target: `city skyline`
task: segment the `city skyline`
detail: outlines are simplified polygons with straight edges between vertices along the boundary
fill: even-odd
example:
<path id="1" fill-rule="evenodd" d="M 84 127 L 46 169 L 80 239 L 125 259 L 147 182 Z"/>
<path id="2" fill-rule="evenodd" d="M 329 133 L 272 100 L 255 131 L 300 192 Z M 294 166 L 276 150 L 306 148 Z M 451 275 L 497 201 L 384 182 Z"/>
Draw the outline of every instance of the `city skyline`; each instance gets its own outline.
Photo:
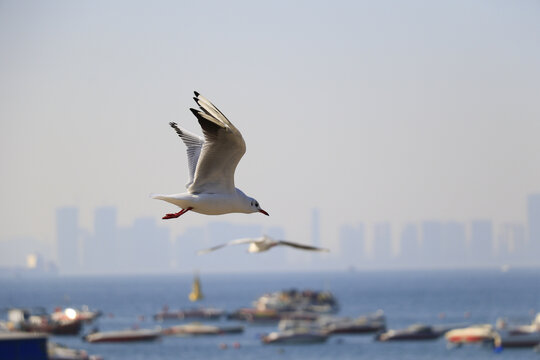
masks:
<path id="1" fill-rule="evenodd" d="M 165 224 L 173 237 L 181 234 L 185 226 L 203 226 L 210 220 L 284 227 L 290 239 L 311 239 L 311 209 L 320 209 L 320 240 L 334 238 L 341 223 L 391 223 L 394 238 L 399 225 L 431 218 L 458 222 L 485 218 L 497 223 L 523 221 L 527 213 L 523 195 L 540 192 L 540 101 L 540 41 L 539 3 L 535 1 L 411 1 L 270 2 L 256 5 L 249 2 L 176 2 L 150 3 L 121 0 L 112 2 L 0 1 L 0 182 L 0 243 L 16 237 L 40 239 L 51 247 L 55 240 L 55 209 L 66 205 L 79 208 L 79 226 L 93 228 L 93 208 L 116 205 L 118 225 L 129 226 L 138 216 L 158 218 L 177 208 L 148 198 L 149 193 L 182 193 L 189 176 L 184 145 L 167 123 L 172 121 L 200 136 L 200 127 L 190 111 L 194 89 L 209 99 L 241 130 L 248 148 L 236 171 L 235 185 L 254 196 L 271 216 L 265 219 L 235 213 L 212 220 L 192 212 Z"/>
<path id="2" fill-rule="evenodd" d="M 522 223 L 511 222 L 495 223 L 489 219 L 473 219 L 463 222 L 432 219 L 396 226 L 388 222 L 367 223 L 359 220 L 354 224 L 343 224 L 337 229 L 334 241 L 320 240 L 321 213 L 319 209 L 312 209 L 311 239 L 306 241 L 312 245 L 330 247 L 330 254 L 308 254 L 288 249 L 276 249 L 266 254 L 247 255 L 244 249 L 238 248 L 222 250 L 216 254 L 197 256 L 196 252 L 200 249 L 237 238 L 261 236 L 267 234 L 277 238 L 288 239 L 285 228 L 279 226 L 265 227 L 255 224 L 239 224 L 222 221 L 210 221 L 203 226 L 188 225 L 180 235 L 172 235 L 168 228 L 158 219 L 147 217 L 136 218 L 129 226 L 120 226 L 117 221 L 117 208 L 112 206 L 94 208 L 94 221 L 92 230 L 79 226 L 79 209 L 75 207 L 64 207 L 56 210 L 57 237 L 54 252 L 44 253 L 33 239 L 13 239 L 21 243 L 18 263 L 7 264 L 35 269 L 58 271 L 62 274 L 110 274 L 191 272 L 197 270 L 212 272 L 278 271 L 289 270 L 301 271 L 361 269 L 452 268 L 516 266 L 539 266 L 538 255 L 540 248 L 540 194 L 529 194 L 527 198 L 527 216 Z M 5 258 L 0 257 L 0 268 L 6 268 Z"/>

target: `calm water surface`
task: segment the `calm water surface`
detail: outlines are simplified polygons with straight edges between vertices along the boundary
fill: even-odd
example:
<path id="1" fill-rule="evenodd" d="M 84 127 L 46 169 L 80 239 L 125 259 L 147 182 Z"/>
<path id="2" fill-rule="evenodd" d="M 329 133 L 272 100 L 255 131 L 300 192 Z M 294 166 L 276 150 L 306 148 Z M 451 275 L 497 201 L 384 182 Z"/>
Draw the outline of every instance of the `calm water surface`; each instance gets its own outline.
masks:
<path id="1" fill-rule="evenodd" d="M 470 322 L 475 323 L 494 323 L 498 317 L 503 316 L 530 321 L 534 312 L 540 311 L 540 269 L 532 270 L 512 270 L 508 272 L 471 270 L 467 271 L 431 271 L 327 273 L 235 274 L 201 274 L 204 297 L 202 305 L 222 308 L 229 311 L 248 306 L 259 296 L 267 292 L 291 288 L 332 291 L 341 304 L 340 316 L 357 316 L 381 309 L 386 313 L 388 328 L 403 328 L 415 323 L 433 324 Z M 529 349 L 508 349 L 497 355 L 490 347 L 470 346 L 448 350 L 444 339 L 422 342 L 378 343 L 373 341 L 373 335 L 352 335 L 331 337 L 326 344 L 284 346 L 262 345 L 258 337 L 277 328 L 271 326 L 248 326 L 243 334 L 191 338 L 181 337 L 166 337 L 156 342 L 132 344 L 86 344 L 78 336 L 52 337 L 53 341 L 101 355 L 107 360 L 162 359 L 333 359 L 539 359 L 540 355 Z M 154 322 L 152 316 L 166 304 L 173 310 L 193 306 L 188 299 L 192 279 L 191 275 L 96 277 L 63 277 L 40 279 L 0 279 L 0 308 L 44 306 L 49 312 L 57 306 L 91 306 L 115 317 L 103 316 L 93 326 L 98 326 L 100 330 L 115 330 L 138 326 L 145 328 L 176 325 L 178 321 Z M 230 345 L 227 350 L 220 350 L 219 343 Z M 240 349 L 231 348 L 234 342 L 240 343 Z M 471 314 L 468 320 L 463 317 L 465 313 Z M 223 319 L 220 324 L 233 324 Z M 439 318 L 442 312 L 446 318 Z"/>

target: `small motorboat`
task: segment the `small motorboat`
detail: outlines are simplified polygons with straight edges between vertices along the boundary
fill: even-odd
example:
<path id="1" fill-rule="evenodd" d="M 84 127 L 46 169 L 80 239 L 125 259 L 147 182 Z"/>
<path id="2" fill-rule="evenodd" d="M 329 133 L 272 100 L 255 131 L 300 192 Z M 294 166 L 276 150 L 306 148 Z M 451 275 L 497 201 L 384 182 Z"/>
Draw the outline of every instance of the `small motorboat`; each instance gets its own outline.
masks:
<path id="1" fill-rule="evenodd" d="M 494 338 L 494 346 L 499 347 L 505 348 L 516 347 L 533 347 L 540 344 L 540 331 L 527 331 L 505 330 L 499 330 Z"/>
<path id="2" fill-rule="evenodd" d="M 129 342 L 152 341 L 157 340 L 161 335 L 161 329 L 135 329 L 131 330 L 127 330 L 113 331 L 102 332 L 96 331 L 88 334 L 83 337 L 83 340 L 90 343 L 117 342 Z"/>
<path id="3" fill-rule="evenodd" d="M 328 338 L 328 334 L 324 332 L 315 330 L 305 329 L 295 329 L 293 330 L 288 330 L 280 332 L 273 332 L 269 334 L 262 337 L 261 340 L 264 344 L 313 344 L 325 342 Z"/>
<path id="4" fill-rule="evenodd" d="M 278 311 L 274 310 L 260 310 L 253 308 L 242 308 L 228 315 L 227 318 L 230 320 L 236 320 L 245 321 L 256 324 L 262 324 L 275 323 L 280 321 L 281 317 Z"/>
<path id="5" fill-rule="evenodd" d="M 102 356 L 96 355 L 90 355 L 84 350 L 71 349 L 63 345 L 51 342 L 47 342 L 47 346 L 48 360 L 103 360 Z"/>
<path id="6" fill-rule="evenodd" d="M 488 324 L 482 325 L 475 325 L 463 328 L 454 329 L 449 331 L 445 334 L 445 337 L 448 342 L 452 344 L 480 343 L 485 342 L 491 342 L 495 338 L 496 334 L 492 326 Z"/>
<path id="7" fill-rule="evenodd" d="M 444 334 L 445 330 L 441 330 L 434 328 L 436 327 L 420 324 L 415 324 L 405 329 L 399 330 L 391 330 L 377 334 L 375 337 L 375 341 L 389 341 L 412 340 L 432 340 L 437 339 Z"/>
<path id="8" fill-rule="evenodd" d="M 220 326 L 206 325 L 198 323 L 190 323 L 192 324 L 179 325 L 173 326 L 162 330 L 163 335 L 185 336 L 208 335 L 217 335 L 237 333 L 241 333 L 245 330 L 243 326 Z"/>
<path id="9" fill-rule="evenodd" d="M 538 313 L 530 325 L 508 325 L 506 321 L 500 319 L 497 323 L 497 333 L 494 339 L 494 345 L 497 347 L 509 348 L 507 347 L 533 347 L 538 344 L 540 344 L 540 313 Z"/>
<path id="10" fill-rule="evenodd" d="M 360 334 L 386 331 L 386 320 L 383 312 L 381 310 L 371 314 L 370 314 L 356 318 L 345 318 L 323 317 L 316 322 L 320 323 L 323 329 L 330 334 Z"/>
<path id="11" fill-rule="evenodd" d="M 221 309 L 200 307 L 200 308 L 187 309 L 175 311 L 169 311 L 168 307 L 165 306 L 163 310 L 157 314 L 154 315 L 154 319 L 157 321 L 170 320 L 174 319 L 175 320 L 191 319 L 192 320 L 217 320 L 222 317 L 225 313 L 225 311 Z"/>
<path id="12" fill-rule="evenodd" d="M 254 302 L 254 307 L 260 310 L 276 310 L 280 312 L 287 311 L 301 311 L 319 313 L 336 313 L 339 309 L 338 302 L 332 293 L 328 291 L 320 291 L 291 289 L 271 293 L 263 295 Z"/>
<path id="13" fill-rule="evenodd" d="M 21 309 L 16 308 L 8 310 L 8 321 L 13 324 L 14 329 L 25 332 L 37 332 L 58 335 L 78 335 L 83 325 L 82 321 L 74 317 L 71 318 L 67 317 L 57 319 L 46 313 L 44 309 L 40 308 L 32 309 Z"/>
<path id="14" fill-rule="evenodd" d="M 506 348 L 511 347 L 533 347 L 538 344 L 540 344 L 540 313 L 538 313 L 535 318 L 530 324 L 524 325 L 515 325 L 509 324 L 507 320 L 502 318 L 498 319 L 496 325 L 497 329 L 497 333 L 494 339 L 494 346 Z"/>
<path id="15" fill-rule="evenodd" d="M 56 308 L 50 316 L 52 320 L 56 321 L 73 320 L 77 320 L 82 321 L 86 323 L 90 323 L 98 317 L 102 315 L 101 311 L 91 311 L 88 306 L 84 305 L 81 310 L 73 308 L 66 308 L 64 309 L 60 308 Z"/>

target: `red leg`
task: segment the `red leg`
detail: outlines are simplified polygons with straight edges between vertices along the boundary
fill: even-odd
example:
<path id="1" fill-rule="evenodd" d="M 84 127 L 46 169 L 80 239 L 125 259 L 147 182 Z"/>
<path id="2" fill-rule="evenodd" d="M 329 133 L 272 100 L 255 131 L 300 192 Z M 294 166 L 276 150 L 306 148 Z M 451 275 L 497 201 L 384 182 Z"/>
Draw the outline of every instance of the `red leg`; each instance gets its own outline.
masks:
<path id="1" fill-rule="evenodd" d="M 182 209 L 180 212 L 176 213 L 170 213 L 165 215 L 162 219 L 167 219 L 176 218 L 193 209 L 192 207 L 188 207 L 190 208 Z"/>

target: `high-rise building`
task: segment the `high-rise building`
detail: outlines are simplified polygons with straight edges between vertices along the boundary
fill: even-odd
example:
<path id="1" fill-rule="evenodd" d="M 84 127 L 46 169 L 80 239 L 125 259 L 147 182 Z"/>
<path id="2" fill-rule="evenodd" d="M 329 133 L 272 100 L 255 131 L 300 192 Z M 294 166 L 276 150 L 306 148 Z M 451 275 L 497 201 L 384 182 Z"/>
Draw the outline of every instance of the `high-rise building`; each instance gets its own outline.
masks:
<path id="1" fill-rule="evenodd" d="M 340 260 L 340 268 L 347 267 L 349 268 L 364 264 L 365 257 L 365 242 L 364 225 L 361 223 L 356 226 L 346 225 L 342 225 L 339 230 Z"/>
<path id="2" fill-rule="evenodd" d="M 412 267 L 416 267 L 420 265 L 418 260 L 419 260 L 420 253 L 419 240 L 418 227 L 416 224 L 408 223 L 403 228 L 401 232 L 399 246 L 399 263 L 401 266 Z"/>
<path id="3" fill-rule="evenodd" d="M 501 264 L 519 264 L 523 262 L 523 260 L 527 258 L 527 254 L 525 228 L 522 224 L 510 223 L 502 223 L 499 227 L 495 252 L 496 258 Z"/>
<path id="4" fill-rule="evenodd" d="M 389 264 L 391 258 L 393 254 L 392 245 L 391 225 L 387 222 L 374 223 L 373 246 L 373 259 L 375 262 L 375 266 L 380 267 Z"/>
<path id="5" fill-rule="evenodd" d="M 419 260 L 420 267 L 433 266 L 441 267 L 442 252 L 444 228 L 442 221 L 430 220 L 422 222 L 421 227 L 421 237 L 422 241 L 421 250 L 421 256 Z"/>
<path id="6" fill-rule="evenodd" d="M 57 240 L 57 254 L 59 270 L 63 274 L 72 274 L 80 271 L 80 260 L 79 245 L 80 231 L 78 223 L 78 209 L 74 207 L 64 207 L 56 210 Z"/>
<path id="7" fill-rule="evenodd" d="M 494 250 L 492 223 L 490 220 L 476 220 L 471 222 L 471 234 L 469 250 L 469 265 L 478 266 L 484 266 L 492 263 Z"/>
<path id="8" fill-rule="evenodd" d="M 458 267 L 466 265 L 467 251 L 467 246 L 466 227 L 464 223 L 452 221 L 443 224 L 442 245 L 441 243 L 442 249 L 441 265 L 448 267 Z"/>
<path id="9" fill-rule="evenodd" d="M 83 256 L 84 269 L 88 272 L 97 273 L 107 273 L 114 272 L 118 268 L 117 245 L 117 212 L 115 207 L 100 207 L 95 210 L 94 217 L 94 233 L 84 237 Z"/>

